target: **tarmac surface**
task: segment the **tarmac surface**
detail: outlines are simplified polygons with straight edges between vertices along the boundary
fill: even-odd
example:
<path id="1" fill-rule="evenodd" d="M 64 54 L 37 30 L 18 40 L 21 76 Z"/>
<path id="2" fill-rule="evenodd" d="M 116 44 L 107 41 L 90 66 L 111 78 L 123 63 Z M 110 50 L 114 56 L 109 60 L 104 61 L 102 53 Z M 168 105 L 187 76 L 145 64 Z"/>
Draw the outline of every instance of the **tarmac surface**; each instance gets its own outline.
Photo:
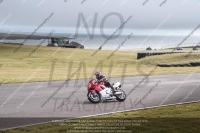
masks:
<path id="1" fill-rule="evenodd" d="M 136 77 L 125 77 L 124 79 L 118 78 L 112 78 L 110 82 L 113 83 L 118 81 L 123 83 L 122 88 L 127 94 L 127 99 L 123 102 L 119 102 L 115 100 L 105 101 L 101 103 L 97 104 L 93 104 L 88 101 L 87 96 L 87 89 L 88 81 L 82 80 L 74 80 L 67 83 L 69 84 L 64 84 L 65 81 L 57 81 L 50 83 L 44 82 L 13 84 L 1 85 L 0 88 L 0 130 L 36 124 L 41 123 L 50 122 L 53 120 L 66 119 L 77 118 L 96 115 L 106 114 L 124 111 L 136 110 L 141 109 L 168 105 L 175 104 L 183 104 L 181 103 L 200 101 L 200 74 L 190 73 L 192 74 L 169 75 L 153 76 L 146 77 L 142 76 Z M 60 106 L 63 101 L 66 101 L 64 105 Z"/>

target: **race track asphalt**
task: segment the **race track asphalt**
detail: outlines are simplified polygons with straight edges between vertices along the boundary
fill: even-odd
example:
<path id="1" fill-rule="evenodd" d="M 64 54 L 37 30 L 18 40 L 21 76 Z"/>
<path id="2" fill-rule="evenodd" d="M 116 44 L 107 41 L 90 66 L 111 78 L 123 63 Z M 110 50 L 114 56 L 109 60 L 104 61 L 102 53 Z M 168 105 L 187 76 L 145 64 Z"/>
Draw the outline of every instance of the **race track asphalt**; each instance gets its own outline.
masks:
<path id="1" fill-rule="evenodd" d="M 111 83 L 124 80 L 122 88 L 126 93 L 128 95 L 126 100 L 123 102 L 119 102 L 115 100 L 105 101 L 99 104 L 93 104 L 88 101 L 87 96 L 87 87 L 88 81 L 82 80 L 74 81 L 76 80 L 71 81 L 67 84 L 63 84 L 65 81 L 57 81 L 50 83 L 44 82 L 13 84 L 1 85 L 0 88 L 0 130 L 16 127 L 47 122 L 54 120 L 63 119 L 68 119 L 107 113 L 112 113 L 127 110 L 141 109 L 145 108 L 154 107 L 189 102 L 200 101 L 200 74 L 196 74 L 190 73 L 192 74 L 169 75 L 153 76 L 146 77 L 142 76 L 136 77 L 125 77 L 124 79 L 118 78 L 111 78 Z M 69 98 L 62 107 L 59 105 L 67 99 Z M 58 87 L 62 88 L 59 91 L 55 91 L 60 88 Z M 141 81 L 145 81 L 144 82 L 140 84 Z"/>

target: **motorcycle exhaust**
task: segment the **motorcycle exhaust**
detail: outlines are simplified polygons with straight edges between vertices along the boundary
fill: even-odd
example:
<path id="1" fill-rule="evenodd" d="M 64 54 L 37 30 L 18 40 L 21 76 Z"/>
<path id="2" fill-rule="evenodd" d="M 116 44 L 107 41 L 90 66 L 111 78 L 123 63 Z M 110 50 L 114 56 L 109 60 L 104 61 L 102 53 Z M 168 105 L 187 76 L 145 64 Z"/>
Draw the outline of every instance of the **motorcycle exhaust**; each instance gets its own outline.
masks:
<path id="1" fill-rule="evenodd" d="M 114 97 L 106 98 L 106 100 L 112 100 L 117 98 L 113 96 Z"/>
<path id="2" fill-rule="evenodd" d="M 115 94 L 123 94 L 120 92 L 115 92 Z"/>

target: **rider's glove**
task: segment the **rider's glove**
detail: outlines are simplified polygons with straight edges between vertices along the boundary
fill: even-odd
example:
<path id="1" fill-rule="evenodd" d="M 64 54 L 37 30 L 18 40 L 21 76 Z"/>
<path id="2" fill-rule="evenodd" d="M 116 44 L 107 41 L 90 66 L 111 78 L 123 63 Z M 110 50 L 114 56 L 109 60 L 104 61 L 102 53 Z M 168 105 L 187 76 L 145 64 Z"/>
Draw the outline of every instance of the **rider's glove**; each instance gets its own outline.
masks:
<path id="1" fill-rule="evenodd" d="M 102 82 L 102 79 L 101 79 L 99 80 L 98 81 L 98 82 Z"/>
<path id="2" fill-rule="evenodd" d="M 107 80 L 108 79 L 105 78 L 98 80 L 98 82 L 103 82 Z"/>

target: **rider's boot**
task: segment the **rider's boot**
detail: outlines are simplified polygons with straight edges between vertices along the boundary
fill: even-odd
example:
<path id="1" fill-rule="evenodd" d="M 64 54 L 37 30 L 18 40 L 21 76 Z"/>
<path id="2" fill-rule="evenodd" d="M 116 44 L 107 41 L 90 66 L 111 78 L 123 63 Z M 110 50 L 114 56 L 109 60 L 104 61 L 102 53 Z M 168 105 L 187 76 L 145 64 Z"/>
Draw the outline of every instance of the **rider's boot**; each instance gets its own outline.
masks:
<path id="1" fill-rule="evenodd" d="M 114 97 L 115 89 L 112 87 L 114 86 L 110 86 L 112 90 L 112 94 Z"/>

